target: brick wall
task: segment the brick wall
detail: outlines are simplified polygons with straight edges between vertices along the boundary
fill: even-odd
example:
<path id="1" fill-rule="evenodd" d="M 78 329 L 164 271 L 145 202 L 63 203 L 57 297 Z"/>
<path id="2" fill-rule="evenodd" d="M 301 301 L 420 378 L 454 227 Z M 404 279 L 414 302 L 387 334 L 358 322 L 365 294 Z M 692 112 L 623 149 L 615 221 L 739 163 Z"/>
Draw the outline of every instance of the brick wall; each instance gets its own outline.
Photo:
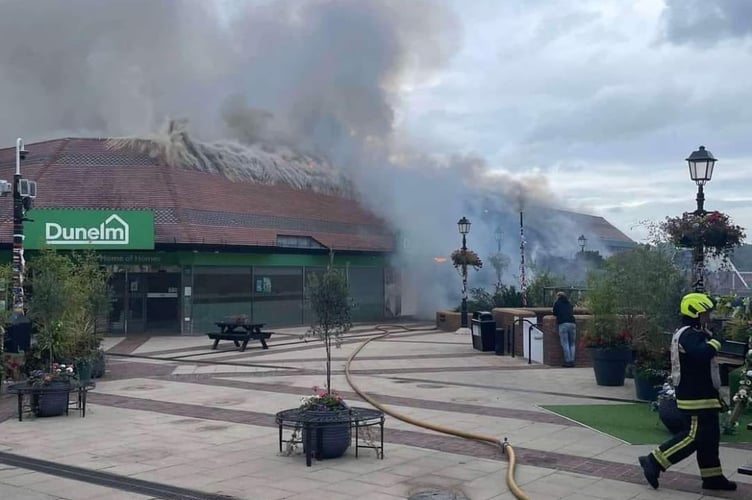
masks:
<path id="1" fill-rule="evenodd" d="M 461 322 L 461 314 L 462 313 L 446 310 L 436 312 L 436 328 L 440 330 L 454 332 L 460 328 Z M 472 316 L 468 313 L 468 325 Z"/>
<path id="2" fill-rule="evenodd" d="M 512 343 L 508 336 L 513 332 L 515 356 L 524 357 L 524 342 L 528 342 L 528 322 L 520 326 L 519 321 L 515 324 L 515 318 L 527 318 L 538 325 L 539 329 L 543 332 L 543 364 L 554 367 L 560 367 L 563 362 L 563 355 L 558 333 L 556 319 L 551 313 L 551 308 L 494 308 L 492 312 L 497 329 L 504 329 L 507 337 L 507 347 Z M 577 367 L 588 367 L 593 365 L 589 353 L 586 349 L 579 347 L 582 336 L 587 330 L 590 324 L 590 317 L 587 310 L 578 308 L 575 312 L 575 316 L 577 328 L 577 346 L 575 363 Z M 454 332 L 460 327 L 461 313 L 447 310 L 436 312 L 436 325 L 438 330 Z M 511 354 L 508 348 L 506 355 Z M 473 317 L 469 315 L 468 321 Z"/>

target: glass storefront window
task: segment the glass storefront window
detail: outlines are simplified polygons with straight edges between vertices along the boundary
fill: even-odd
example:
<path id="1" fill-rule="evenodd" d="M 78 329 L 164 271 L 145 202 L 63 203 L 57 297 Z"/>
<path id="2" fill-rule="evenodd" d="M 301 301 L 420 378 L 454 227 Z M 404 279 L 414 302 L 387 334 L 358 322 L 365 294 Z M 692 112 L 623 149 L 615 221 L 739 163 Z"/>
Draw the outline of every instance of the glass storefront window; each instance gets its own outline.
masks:
<path id="1" fill-rule="evenodd" d="M 301 267 L 255 267 L 253 277 L 253 322 L 258 323 L 264 323 L 266 327 L 300 325 L 303 316 L 302 312 L 303 290 L 303 272 Z"/>
<path id="2" fill-rule="evenodd" d="M 224 320 L 231 316 L 244 314 L 252 318 L 253 311 L 252 302 L 252 271 L 250 267 L 195 267 L 193 275 L 192 300 L 193 310 L 193 333 L 202 333 L 217 330 L 215 322 Z"/>
<path id="3" fill-rule="evenodd" d="M 382 319 L 384 315 L 384 277 L 383 268 L 357 267 L 350 267 L 348 270 L 348 276 L 350 292 L 354 305 L 352 316 L 352 321 L 374 321 Z"/>

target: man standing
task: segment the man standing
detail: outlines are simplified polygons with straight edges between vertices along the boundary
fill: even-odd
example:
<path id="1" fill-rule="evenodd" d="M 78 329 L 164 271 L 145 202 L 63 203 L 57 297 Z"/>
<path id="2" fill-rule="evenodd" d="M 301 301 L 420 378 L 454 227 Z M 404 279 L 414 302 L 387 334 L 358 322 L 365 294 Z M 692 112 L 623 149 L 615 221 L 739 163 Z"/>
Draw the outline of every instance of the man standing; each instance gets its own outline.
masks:
<path id="1" fill-rule="evenodd" d="M 682 298 L 680 309 L 684 326 L 673 334 L 671 345 L 672 377 L 675 388 L 677 406 L 684 419 L 684 429 L 647 455 L 638 458 L 647 481 L 654 488 L 658 489 L 660 473 L 696 452 L 696 457 L 702 480 L 702 488 L 713 490 L 736 490 L 736 483 L 728 480 L 723 474 L 719 457 L 720 428 L 719 423 L 719 414 L 721 403 L 719 398 L 720 378 L 716 356 L 721 344 L 706 327 L 715 304 L 707 295 L 700 293 L 689 293 Z"/>
<path id="2" fill-rule="evenodd" d="M 573 307 L 566 295 L 562 292 L 558 292 L 556 301 L 553 306 L 553 314 L 557 319 L 558 331 L 563 352 L 564 363 L 563 367 L 574 367 L 575 353 L 576 328 Z"/>

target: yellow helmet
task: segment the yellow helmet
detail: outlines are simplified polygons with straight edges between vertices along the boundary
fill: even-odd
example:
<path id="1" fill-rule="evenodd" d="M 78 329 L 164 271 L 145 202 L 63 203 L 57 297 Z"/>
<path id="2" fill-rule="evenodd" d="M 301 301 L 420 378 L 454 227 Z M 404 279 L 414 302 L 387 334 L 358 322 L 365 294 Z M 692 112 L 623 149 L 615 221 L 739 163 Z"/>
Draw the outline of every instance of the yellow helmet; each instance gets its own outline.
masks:
<path id="1" fill-rule="evenodd" d="M 708 296 L 702 293 L 695 292 L 685 295 L 682 299 L 680 307 L 680 311 L 682 315 L 692 318 L 698 318 L 700 314 L 714 309 L 714 303 Z"/>

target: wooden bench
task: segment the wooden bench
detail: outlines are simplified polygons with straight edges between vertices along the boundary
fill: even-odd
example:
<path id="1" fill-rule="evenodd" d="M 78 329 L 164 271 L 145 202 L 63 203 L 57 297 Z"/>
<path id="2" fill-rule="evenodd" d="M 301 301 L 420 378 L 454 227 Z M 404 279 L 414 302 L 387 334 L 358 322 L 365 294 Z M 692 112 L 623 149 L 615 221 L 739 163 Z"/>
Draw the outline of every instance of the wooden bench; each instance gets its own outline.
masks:
<path id="1" fill-rule="evenodd" d="M 241 352 L 245 351 L 247 345 L 250 340 L 259 340 L 263 349 L 269 349 L 266 340 L 270 338 L 273 332 L 264 332 L 260 329 L 265 325 L 262 323 L 256 324 L 248 323 L 226 322 L 216 322 L 215 324 L 220 328 L 220 332 L 209 332 L 205 334 L 214 341 L 212 349 L 216 349 L 220 340 L 228 340 L 233 341 L 235 345 Z"/>

